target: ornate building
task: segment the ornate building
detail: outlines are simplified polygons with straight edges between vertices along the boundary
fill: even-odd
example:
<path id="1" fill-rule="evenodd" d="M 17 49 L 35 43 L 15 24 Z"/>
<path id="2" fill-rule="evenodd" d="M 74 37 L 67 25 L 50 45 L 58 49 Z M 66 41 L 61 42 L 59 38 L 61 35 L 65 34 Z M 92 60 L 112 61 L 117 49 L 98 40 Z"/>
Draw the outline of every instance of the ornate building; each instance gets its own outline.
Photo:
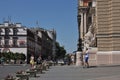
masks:
<path id="1" fill-rule="evenodd" d="M 95 46 L 97 49 L 96 54 L 94 50 L 91 50 L 90 55 L 90 64 L 100 65 L 103 64 L 111 65 L 115 64 L 116 65 L 120 64 L 120 57 L 119 59 L 120 53 L 120 14 L 119 16 L 120 10 L 120 0 L 78 0 L 78 22 L 79 40 L 82 42 L 79 42 L 79 44 L 82 43 L 82 49 L 84 53 L 84 49 L 88 48 L 93 49 Z M 80 44 L 79 46 L 81 46 Z"/>
<path id="2" fill-rule="evenodd" d="M 96 30 L 97 32 L 96 21 L 96 8 L 95 10 L 96 6 L 96 0 L 78 0 L 78 23 L 79 39 L 78 48 L 83 48 L 81 49 L 83 53 L 86 49 L 87 48 L 88 48 L 92 49 L 92 52 L 89 54 L 91 55 L 90 58 L 90 64 L 96 64 L 96 55 L 95 51 L 97 46 L 97 43 L 96 32 L 97 34 Z M 93 50 L 94 47 L 95 50 Z"/>
<path id="3" fill-rule="evenodd" d="M 96 34 L 95 17 L 96 19 L 95 13 L 95 9 L 96 3 L 95 2 L 97 1 L 93 0 L 78 0 L 78 26 L 79 36 L 79 40 L 81 40 L 81 42 L 78 43 L 81 43 L 82 42 L 82 48 L 83 50 L 85 43 L 84 45 L 85 37 L 85 36 L 90 29 L 90 25 L 91 27 L 91 32 L 94 38 Z M 92 45 L 90 46 L 96 46 L 96 44 Z"/>

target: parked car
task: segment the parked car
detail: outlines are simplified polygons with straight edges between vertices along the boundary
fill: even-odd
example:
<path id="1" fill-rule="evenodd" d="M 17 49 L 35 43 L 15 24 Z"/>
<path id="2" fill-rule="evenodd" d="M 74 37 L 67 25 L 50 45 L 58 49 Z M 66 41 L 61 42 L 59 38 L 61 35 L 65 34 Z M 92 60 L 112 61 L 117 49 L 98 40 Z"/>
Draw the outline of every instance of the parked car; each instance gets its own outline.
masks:
<path id="1" fill-rule="evenodd" d="M 57 61 L 58 65 L 64 65 L 64 61 L 62 59 Z"/>

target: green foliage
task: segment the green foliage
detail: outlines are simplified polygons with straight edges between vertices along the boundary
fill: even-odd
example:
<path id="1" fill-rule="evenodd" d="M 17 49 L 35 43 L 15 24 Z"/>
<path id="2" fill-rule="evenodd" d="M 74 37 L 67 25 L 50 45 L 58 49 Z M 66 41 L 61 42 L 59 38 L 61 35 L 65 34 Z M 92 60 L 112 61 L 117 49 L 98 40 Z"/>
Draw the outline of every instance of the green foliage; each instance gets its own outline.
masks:
<path id="1" fill-rule="evenodd" d="M 26 58 L 25 54 L 21 53 L 20 56 L 21 56 L 21 60 L 25 60 Z"/>
<path id="2" fill-rule="evenodd" d="M 56 59 L 63 59 L 65 57 L 66 51 L 62 45 L 61 47 L 57 41 L 56 43 Z"/>
<path id="3" fill-rule="evenodd" d="M 25 60 L 26 58 L 25 54 L 21 53 L 17 53 L 9 52 L 5 52 L 1 53 L 2 55 L 5 59 L 5 61 L 7 60 L 11 61 L 9 60 Z"/>

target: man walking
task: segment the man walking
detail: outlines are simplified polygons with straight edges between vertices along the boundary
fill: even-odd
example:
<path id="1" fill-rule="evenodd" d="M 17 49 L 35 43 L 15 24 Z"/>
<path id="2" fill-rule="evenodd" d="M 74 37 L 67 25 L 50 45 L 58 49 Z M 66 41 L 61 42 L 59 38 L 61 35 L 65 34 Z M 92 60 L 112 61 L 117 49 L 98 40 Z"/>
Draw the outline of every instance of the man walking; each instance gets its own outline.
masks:
<path id="1" fill-rule="evenodd" d="M 84 57 L 85 63 L 84 62 L 84 67 L 90 68 L 89 67 L 89 61 L 88 63 L 89 57 L 89 51 L 87 47 Z"/>

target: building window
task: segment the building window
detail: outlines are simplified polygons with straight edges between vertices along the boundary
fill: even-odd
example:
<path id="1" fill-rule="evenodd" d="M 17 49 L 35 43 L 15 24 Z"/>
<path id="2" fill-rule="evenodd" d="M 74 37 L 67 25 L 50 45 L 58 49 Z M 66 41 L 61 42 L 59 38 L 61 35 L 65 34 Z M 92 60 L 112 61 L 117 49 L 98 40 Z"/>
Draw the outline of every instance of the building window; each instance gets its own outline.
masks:
<path id="1" fill-rule="evenodd" d="M 13 35 L 17 35 L 17 28 L 13 28 Z"/>
<path id="2" fill-rule="evenodd" d="M 88 20 L 88 21 L 91 25 L 92 21 L 92 17 L 89 17 Z"/>
<path id="3" fill-rule="evenodd" d="M 89 0 L 84 0 L 83 6 L 85 7 L 89 6 L 88 5 Z"/>
<path id="4" fill-rule="evenodd" d="M 7 28 L 5 28 L 5 35 L 9 35 L 9 29 Z"/>
<path id="5" fill-rule="evenodd" d="M 2 29 L 0 29 L 0 36 L 2 32 Z"/>
<path id="6" fill-rule="evenodd" d="M 24 40 L 23 40 L 19 41 L 20 48 L 21 47 L 25 47 L 26 44 Z"/>
<path id="7" fill-rule="evenodd" d="M 89 7 L 92 7 L 92 2 L 89 2 Z"/>
<path id="8" fill-rule="evenodd" d="M 1 39 L 0 40 L 0 48 L 2 46 Z"/>
<path id="9" fill-rule="evenodd" d="M 5 47 L 8 47 L 9 45 L 9 39 L 5 39 Z"/>
<path id="10" fill-rule="evenodd" d="M 17 39 L 13 39 L 13 46 L 16 47 L 17 45 Z"/>

